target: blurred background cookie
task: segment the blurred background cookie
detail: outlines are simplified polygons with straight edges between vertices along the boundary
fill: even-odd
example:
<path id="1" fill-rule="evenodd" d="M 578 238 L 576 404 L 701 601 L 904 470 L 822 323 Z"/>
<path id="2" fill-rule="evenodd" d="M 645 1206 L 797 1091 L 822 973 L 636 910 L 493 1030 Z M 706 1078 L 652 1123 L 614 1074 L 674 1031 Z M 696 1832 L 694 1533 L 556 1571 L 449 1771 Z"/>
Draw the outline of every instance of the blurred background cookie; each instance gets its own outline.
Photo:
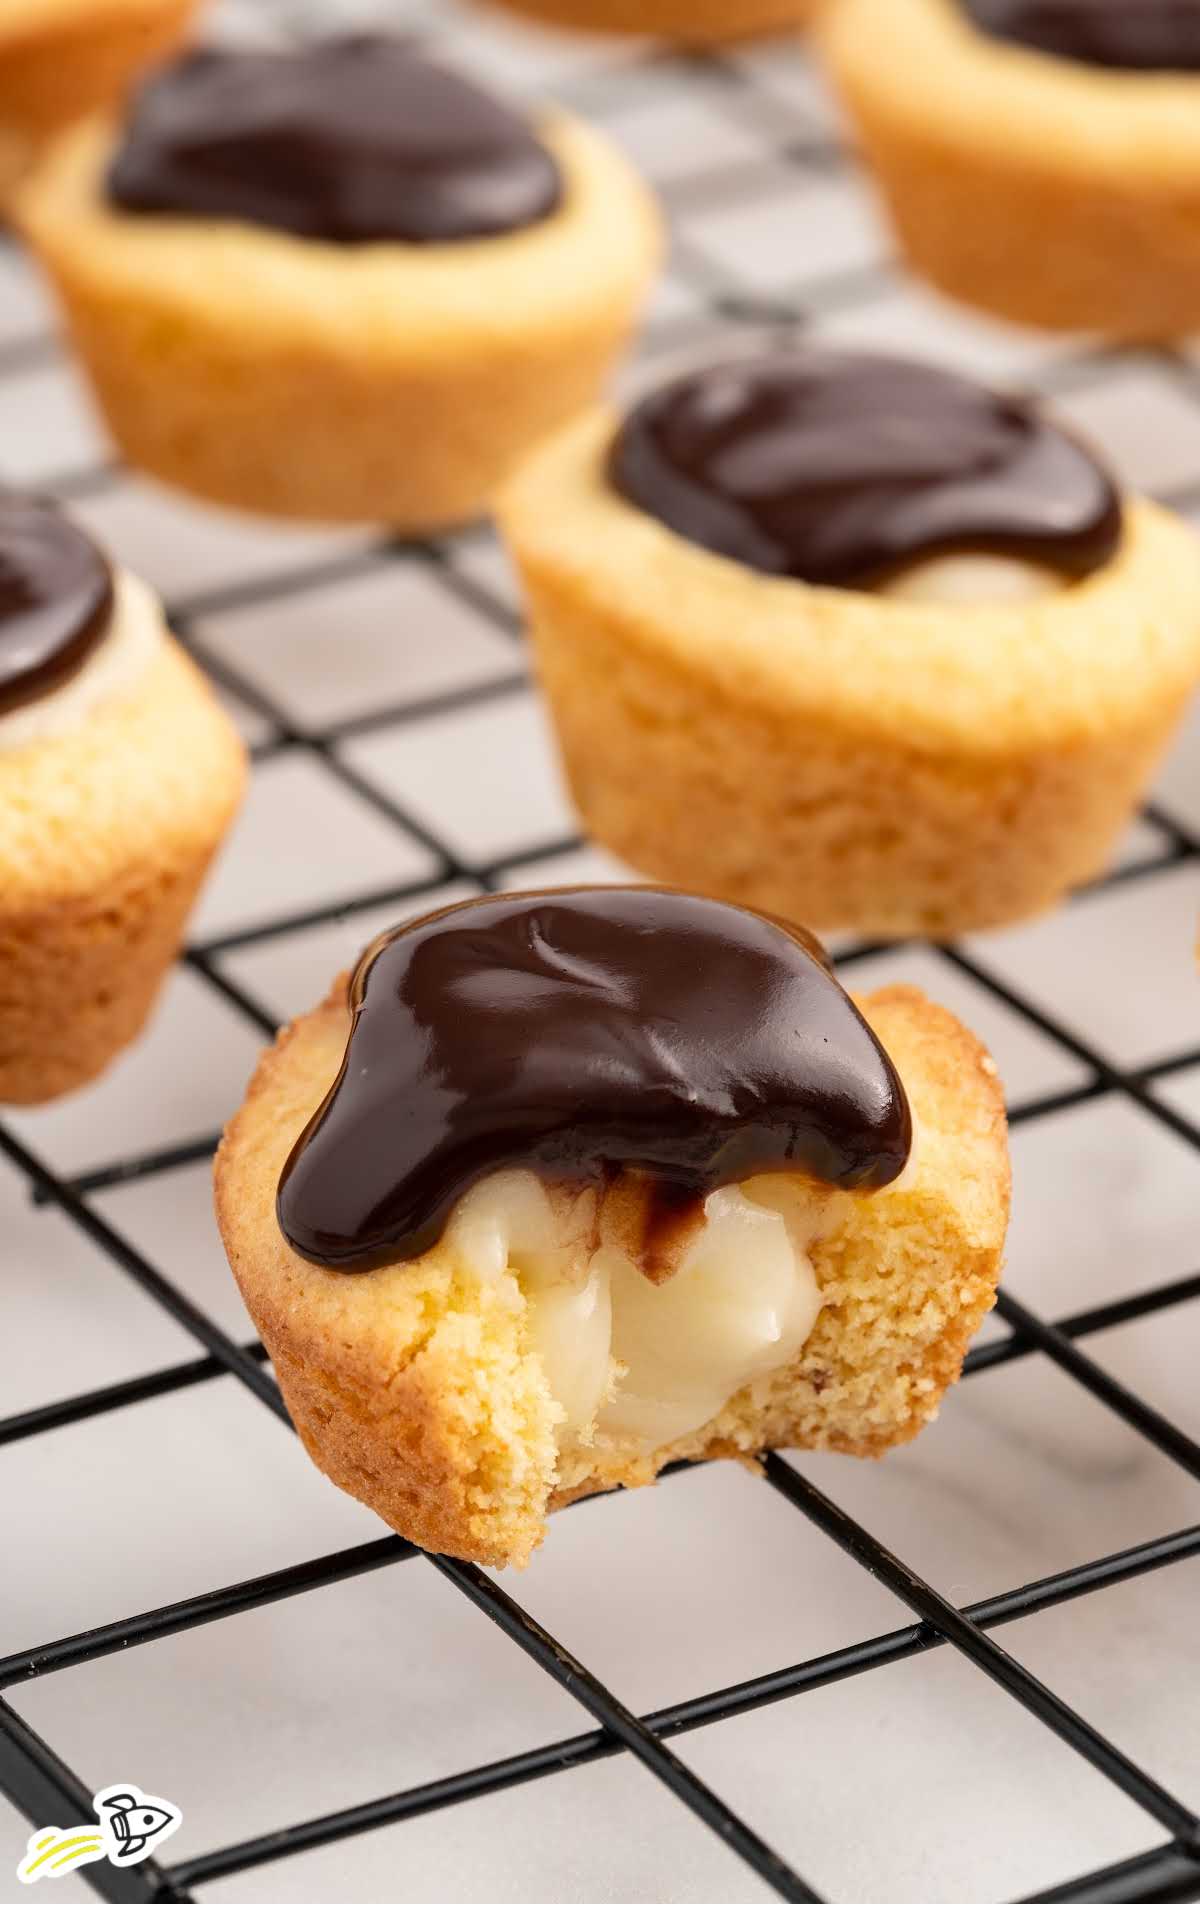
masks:
<path id="1" fill-rule="evenodd" d="M 404 531 L 431 531 L 478 514 L 523 451 L 594 398 L 626 341 L 657 267 L 661 230 L 652 195 L 606 138 L 558 112 L 529 123 L 398 39 L 359 36 L 289 51 L 201 51 L 160 72 L 134 100 L 123 130 L 92 123 L 54 151 L 20 197 L 19 218 L 62 296 L 70 328 L 110 429 L 125 455 L 157 476 L 214 500 L 281 516 L 384 522 Z"/>
<path id="2" fill-rule="evenodd" d="M 241 797 L 246 768 L 241 740 L 204 679 L 168 634 L 160 606 L 146 585 L 125 571 L 113 571 L 96 546 L 55 507 L 36 499 L 0 493 L 0 1102 L 31 1104 L 50 1099 L 95 1077 L 140 1030 L 180 944 L 188 911 Z"/>
<path id="3" fill-rule="evenodd" d="M 829 928 L 941 936 L 1016 920 L 1046 909 L 1103 865 L 1200 678 L 1200 556 L 1192 530 L 1151 503 L 1123 498 L 1087 449 L 1026 403 L 916 362 L 812 350 L 722 364 L 665 385 L 619 422 L 606 412 L 577 423 L 537 454 L 505 495 L 500 516 L 528 589 L 533 639 L 574 796 L 591 832 L 641 871 Z"/>
<path id="4" fill-rule="evenodd" d="M 70 121 L 116 100 L 131 79 L 167 53 L 184 35 L 198 9 L 199 0 L 0 0 L 0 202 L 38 146 Z"/>
<path id="5" fill-rule="evenodd" d="M 821 44 L 911 265 L 949 294 L 1004 317 L 1055 329 L 1085 330 L 1134 341 L 1172 339 L 1200 327 L 1200 20 L 1194 7 L 1171 0 L 895 0 L 834 0 L 821 20 Z"/>

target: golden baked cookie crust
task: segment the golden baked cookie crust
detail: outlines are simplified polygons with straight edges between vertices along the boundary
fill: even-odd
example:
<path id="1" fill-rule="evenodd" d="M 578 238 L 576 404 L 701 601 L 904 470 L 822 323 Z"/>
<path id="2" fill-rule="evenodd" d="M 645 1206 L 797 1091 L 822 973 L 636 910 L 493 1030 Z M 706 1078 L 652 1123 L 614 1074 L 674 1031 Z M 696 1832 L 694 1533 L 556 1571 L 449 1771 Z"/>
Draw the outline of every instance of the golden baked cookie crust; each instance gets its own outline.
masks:
<path id="1" fill-rule="evenodd" d="M 1053 329 L 1083 329 L 1133 341 L 1168 340 L 1200 325 L 1200 76 L 1108 71 L 1033 51 L 977 31 L 954 0 L 838 0 L 819 19 L 820 42 L 911 264 L 948 294 L 1004 317 Z"/>
<path id="2" fill-rule="evenodd" d="M 953 1017 L 910 988 L 894 987 L 857 1002 L 897 1065 L 910 1097 L 920 1136 L 909 1173 L 884 1193 L 846 1198 L 847 1215 L 811 1253 L 827 1302 L 796 1364 L 746 1387 L 701 1431 L 646 1456 L 627 1447 L 578 1448 L 557 1459 L 552 1402 L 538 1363 L 522 1346 L 523 1300 L 511 1275 L 486 1285 L 461 1267 L 444 1241 L 417 1261 L 356 1275 L 328 1271 L 299 1258 L 283 1240 L 275 1216 L 276 1183 L 293 1143 L 333 1080 L 345 1047 L 349 1021 L 344 977 L 323 1005 L 296 1022 L 264 1056 L 219 1151 L 215 1176 L 218 1223 L 236 1278 L 274 1363 L 286 1401 L 309 1455 L 332 1479 L 419 1545 L 491 1565 L 523 1565 L 544 1536 L 546 1511 L 599 1488 L 646 1483 L 670 1459 L 752 1455 L 771 1445 L 828 1448 L 875 1456 L 917 1434 L 959 1373 L 966 1343 L 993 1302 L 1007 1219 L 1010 1183 L 1002 1092 L 990 1057 Z"/>
<path id="3" fill-rule="evenodd" d="M 160 650 L 126 691 L 97 707 L 70 732 L 0 752 L 0 1103 L 38 1103 L 80 1086 L 96 1076 L 140 1032 L 182 938 L 185 922 L 207 869 L 239 803 L 245 779 L 245 748 L 203 677 L 178 647 L 165 636 Z"/>
<path id="4" fill-rule="evenodd" d="M 625 160 L 606 140 L 572 119 L 554 115 L 539 130 L 565 173 L 566 202 L 550 219 L 500 238 L 430 246 L 326 244 L 237 223 L 126 215 L 107 205 L 100 185 L 115 134 L 95 123 L 64 139 L 19 195 L 18 217 L 62 297 L 70 327 L 113 435 L 130 461 L 183 488 L 245 509 L 313 519 L 383 521 L 416 533 L 474 516 L 530 446 L 591 402 L 627 338 L 657 265 L 662 234 L 654 200 Z"/>
<path id="5" fill-rule="evenodd" d="M 818 929 L 851 926 L 868 933 L 938 935 L 1011 922 L 1044 910 L 1102 867 L 1200 677 L 1200 551 L 1188 527 L 1148 502 L 1129 501 L 1119 554 L 1088 580 L 1022 606 L 931 606 L 764 576 L 690 543 L 620 497 L 603 467 L 615 419 L 598 413 L 563 433 L 531 460 L 501 500 L 500 521 L 526 583 L 536 655 L 575 799 L 592 833 L 645 875 L 809 922 Z"/>

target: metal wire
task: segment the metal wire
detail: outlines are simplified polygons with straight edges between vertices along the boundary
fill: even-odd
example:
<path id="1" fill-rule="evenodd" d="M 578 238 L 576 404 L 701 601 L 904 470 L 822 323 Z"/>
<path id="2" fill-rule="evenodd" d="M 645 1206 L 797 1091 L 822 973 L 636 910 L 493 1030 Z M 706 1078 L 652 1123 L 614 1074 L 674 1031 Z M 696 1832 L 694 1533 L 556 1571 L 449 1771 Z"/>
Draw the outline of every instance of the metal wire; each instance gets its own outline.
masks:
<path id="1" fill-rule="evenodd" d="M 209 1881 L 620 1754 L 631 1755 L 783 1898 L 810 1900 L 820 1895 L 671 1751 L 670 1739 L 950 1645 L 1143 1810 L 1170 1838 L 1141 1855 L 1038 1894 L 1044 1900 L 1200 1899 L 1200 1828 L 1195 1810 L 994 1642 L 990 1630 L 1200 1556 L 1200 1526 L 1185 1527 L 957 1609 L 779 1455 L 768 1456 L 763 1471 L 784 1512 L 796 1511 L 897 1595 L 916 1617 L 913 1623 L 638 1717 L 486 1574 L 387 1536 L 0 1657 L 0 1691 L 413 1559 L 434 1568 L 581 1706 L 595 1725 L 575 1735 L 161 1867 L 152 1861 L 121 1873 L 104 1862 L 85 1867 L 86 1881 L 104 1899 L 183 1900 Z M 449 544 L 382 539 L 357 552 L 251 582 L 220 581 L 170 604 L 173 626 L 216 681 L 264 719 L 269 735 L 253 750 L 256 762 L 301 753 L 430 856 L 422 878 L 307 907 L 193 943 L 183 956 L 190 970 L 261 1034 L 274 1032 L 274 1015 L 229 973 L 227 955 L 387 904 L 407 905 L 457 879 L 496 888 L 514 866 L 550 861 L 579 843 L 573 838 L 534 839 L 494 860 L 469 863 L 431 826 L 354 769 L 339 751 L 346 739 L 475 707 L 526 690 L 528 677 L 513 610 L 456 564 Z M 203 617 L 353 580 L 397 561 L 415 562 L 513 646 L 513 669 L 497 679 L 308 729 L 202 639 Z M 18 1443 L 188 1388 L 233 1380 L 287 1423 L 260 1344 L 237 1342 L 124 1238 L 91 1200 L 112 1185 L 181 1170 L 211 1154 L 216 1134 L 119 1156 L 74 1176 L 61 1173 L 0 1123 L 0 1153 L 38 1202 L 58 1210 L 199 1345 L 196 1358 L 0 1418 L 0 1443 Z M 974 1380 L 1015 1359 L 1045 1357 L 1141 1438 L 1200 1480 L 1200 1443 L 1106 1371 L 1080 1345 L 1098 1332 L 1200 1301 L 1200 1273 L 1175 1278 L 1050 1322 L 1007 1293 L 999 1305 L 1010 1334 L 972 1349 L 963 1373 Z M 1135 1070 L 1121 1069 L 1040 1004 L 990 970 L 985 956 L 948 944 L 933 951 L 1085 1069 L 1083 1082 L 1010 1107 L 1012 1123 L 1027 1126 L 1094 1099 L 1121 1097 L 1200 1153 L 1200 1128 L 1154 1090 L 1155 1083 L 1200 1062 L 1197 1045 Z M 654 347 L 703 337 L 712 325 L 795 328 L 815 313 L 851 308 L 880 293 L 878 269 L 839 271 L 763 298 L 680 238 L 677 268 L 695 293 L 700 315 L 661 328 Z M 667 86 L 701 72 L 717 109 L 758 134 L 765 158 L 817 178 L 835 177 L 843 159 L 819 127 L 783 134 L 756 69 L 719 57 L 670 61 L 650 54 L 643 64 Z M 0 1697 L 0 1788 L 34 1824 L 89 1809 L 84 1783 Z M 1172 815 L 1148 808 L 1162 850 L 1097 884 L 1135 883 L 1200 860 L 1200 842 Z M 1067 391 L 1102 381 L 1119 359 L 1090 347 L 1058 363 L 1041 382 Z M 670 194 L 683 212 L 738 189 L 736 168 L 701 167 Z M 24 377 L 54 361 L 53 343 L 38 334 L 0 347 L 0 380 Z M 109 463 L 65 472 L 50 487 L 67 499 L 100 494 L 122 480 L 119 468 Z M 619 95 L 626 76 L 604 65 L 575 83 L 576 102 L 596 110 Z M 1158 360 L 1200 406 L 1200 377 L 1182 360 Z M 888 948 L 875 944 L 853 947 L 840 962 L 846 970 Z M 1195 485 L 1167 500 L 1196 505 Z M 669 1485 L 687 1487 L 685 1467 Z"/>

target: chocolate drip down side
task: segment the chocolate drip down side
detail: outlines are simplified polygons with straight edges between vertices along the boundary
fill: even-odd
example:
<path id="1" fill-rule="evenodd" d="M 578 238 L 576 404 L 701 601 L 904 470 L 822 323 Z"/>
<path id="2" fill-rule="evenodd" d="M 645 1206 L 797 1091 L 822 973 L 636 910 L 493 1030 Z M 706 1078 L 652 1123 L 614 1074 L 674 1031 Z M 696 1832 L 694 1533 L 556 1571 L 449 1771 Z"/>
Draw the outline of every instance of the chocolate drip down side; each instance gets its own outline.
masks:
<path id="1" fill-rule="evenodd" d="M 283 1235 L 299 1254 L 329 1268 L 354 1272 L 417 1257 L 438 1241 L 460 1196 L 476 1182 L 504 1168 L 530 1168 L 552 1182 L 605 1186 L 621 1169 L 646 1175 L 665 1225 L 717 1188 L 765 1172 L 797 1172 L 833 1187 L 869 1191 L 893 1182 L 908 1161 L 912 1126 L 903 1087 L 890 1061 L 827 965 L 819 945 L 800 929 L 724 903 L 662 889 L 597 887 L 491 897 L 448 908 L 385 936 L 366 951 L 351 981 L 352 1026 L 344 1062 L 334 1086 L 294 1147 L 280 1180 L 276 1210 Z"/>
<path id="2" fill-rule="evenodd" d="M 1093 66 L 1135 72 L 1200 72 L 1200 0 L 961 0 L 968 18 L 983 32 L 1039 52 Z"/>
<path id="3" fill-rule="evenodd" d="M 53 503 L 0 492 L 0 716 L 44 697 L 75 676 L 109 630 L 115 591 L 110 567 L 93 543 Z"/>
<path id="4" fill-rule="evenodd" d="M 239 221 L 315 240 L 346 244 L 389 242 L 437 244 L 509 234 L 551 216 L 560 207 L 564 187 L 557 163 L 523 120 L 455 74 L 428 62 L 404 39 L 364 35 L 328 40 L 291 52 L 209 49 L 188 54 L 150 79 L 136 94 L 124 139 L 109 169 L 108 196 L 124 212 Z"/>
<path id="5" fill-rule="evenodd" d="M 1027 403 L 925 365 L 885 357 L 813 350 L 721 365 L 691 374 L 658 390 L 634 409 L 619 428 L 609 454 L 609 479 L 622 497 L 690 542 L 763 573 L 831 587 L 870 589 L 918 561 L 958 553 L 989 553 L 1022 558 L 1078 580 L 1106 563 L 1120 544 L 1122 504 L 1110 477 L 1084 447 Z"/>

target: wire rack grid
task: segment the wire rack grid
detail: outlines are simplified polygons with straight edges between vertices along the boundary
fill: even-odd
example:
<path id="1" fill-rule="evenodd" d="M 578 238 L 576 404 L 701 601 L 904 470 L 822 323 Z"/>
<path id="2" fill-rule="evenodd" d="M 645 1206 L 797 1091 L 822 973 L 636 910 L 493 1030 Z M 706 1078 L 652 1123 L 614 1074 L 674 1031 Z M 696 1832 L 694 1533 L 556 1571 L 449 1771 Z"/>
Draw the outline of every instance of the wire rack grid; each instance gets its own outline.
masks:
<path id="1" fill-rule="evenodd" d="M 768 1456 L 758 1495 L 900 1601 L 906 1620 L 799 1659 L 808 1612 L 784 1661 L 722 1685 L 698 1658 L 687 1695 L 639 1712 L 528 1609 L 537 1572 L 512 1585 L 388 1534 L 147 1607 L 131 1561 L 123 1611 L 97 1625 L 20 1645 L 0 1662 L 0 1789 L 33 1826 L 85 1814 L 106 1767 L 76 1765 L 35 1698 L 53 1677 L 315 1596 L 416 1559 L 581 1708 L 584 1727 L 260 1830 L 164 1864 L 87 1868 L 87 1882 L 105 1899 L 236 1897 L 261 1867 L 284 1898 L 300 1855 L 351 1841 L 624 1756 L 722 1841 L 721 1894 L 815 1900 L 839 1880 L 805 1798 L 804 1740 L 746 1787 L 703 1775 L 683 1740 L 861 1678 L 867 1728 L 899 1709 L 918 1734 L 946 1709 L 929 1703 L 935 1650 L 969 1662 L 971 1713 L 1018 1705 L 1119 1803 L 1128 1852 L 1029 1894 L 1058 1900 L 1200 1899 L 1200 1795 L 1162 1774 L 1158 1743 L 1088 1719 L 1119 1650 L 1121 1590 L 1165 1571 L 1196 1586 L 1200 1419 L 1162 1385 L 1152 1357 L 1131 1382 L 1104 1346 L 1159 1315 L 1195 1345 L 1200 1280 L 1150 1218 L 1167 1193 L 1153 1170 L 1140 1181 L 1125 1280 L 1050 1320 L 1009 1287 L 945 1414 L 971 1422 L 986 1467 L 995 1422 L 967 1402 L 1018 1365 L 1049 1367 L 1102 1411 L 1116 1466 L 1067 1478 L 1102 1504 L 1150 1450 L 1174 1519 L 1127 1546 L 1094 1540 L 1064 1568 L 1028 1570 L 964 1605 L 894 1550 L 875 1487 L 858 1514 L 848 1465 Z M 208 1040 L 209 1012 L 247 1029 L 232 1067 L 329 973 L 331 937 L 342 954 L 384 920 L 436 898 L 605 866 L 573 833 L 537 722 L 514 591 L 486 530 L 418 544 L 253 529 L 164 497 L 111 463 L 93 433 L 30 272 L 11 246 L 0 255 L 0 474 L 56 491 L 166 591 L 174 628 L 211 673 L 254 745 L 252 811 L 180 963 L 182 1054 Z M 795 47 L 708 59 L 558 40 L 485 22 L 449 5 L 379 5 L 372 12 L 430 34 L 455 57 L 515 89 L 552 92 L 623 138 L 658 182 L 674 219 L 673 259 L 634 376 L 658 375 L 672 357 L 798 331 L 927 350 L 1050 392 L 1124 460 L 1129 475 L 1186 510 L 1200 504 L 1200 370 L 1187 353 L 1114 355 L 1081 342 L 1059 345 L 951 312 L 897 275 L 818 78 Z M 172 1434 L 153 1419 L 169 1398 L 237 1386 L 289 1427 L 260 1345 L 239 1332 L 209 1231 L 206 1281 L 177 1275 L 178 1227 L 150 1248 L 122 1222 L 123 1198 L 201 1178 L 217 1136 L 188 1095 L 151 1104 L 104 1084 L 69 1111 L 7 1118 L 0 1136 L 21 1283 L 44 1278 L 52 1301 L 70 1233 L 89 1249 L 88 1325 L 131 1290 L 190 1337 L 194 1351 L 63 1393 L 50 1364 L 30 1377 L 21 1311 L 0 1331 L 5 1391 L 24 1400 L 0 1419 L 11 1536 L 4 1572 L 24 1608 L 46 1593 L 46 1554 L 29 1519 L 18 1463 L 51 1446 L 72 1466 L 108 1421 L 135 1422 L 143 1444 Z M 1010 1109 L 1021 1160 L 1047 1158 L 1049 1208 L 1066 1233 L 1074 1207 L 1095 1201 L 1107 1225 L 1104 1181 L 1083 1182 L 1059 1140 L 1073 1118 L 1106 1107 L 1193 1174 L 1200 1141 L 1200 1048 L 1186 1004 L 1173 1039 L 1094 1003 L 1137 985 L 1121 962 L 1151 961 L 1130 919 L 1176 920 L 1181 938 L 1166 1001 L 1182 999 L 1200 815 L 1192 748 L 1177 760 L 1112 871 L 1047 927 L 978 942 L 921 948 L 839 943 L 847 976 L 907 976 L 911 963 L 1016 1054 L 1039 1053 Z M 1056 1689 L 1056 1652 L 1003 1647 L 995 1630 L 1088 1604 L 1088 1652 L 1102 1670 L 1082 1703 Z M 330 10 L 246 0 L 225 13 L 227 30 L 305 31 Z M 1200 1727 L 1180 1674 L 1158 1685 L 1159 1732 Z M 906 1896 L 883 1843 L 856 1870 L 859 1896 Z M 998 1842 L 978 1833 L 971 1896 L 996 1897 Z M 604 1515 L 611 1542 L 634 1499 L 582 1505 L 563 1524 Z M 443 1896 L 482 1895 L 456 1889 L 454 1819 L 444 1821 Z M 786 1855 L 753 1822 L 788 1817 Z M 416 1579 L 409 1569 L 392 1582 L 397 1621 Z M 528 1849 L 526 1896 L 539 1895 L 537 1844 Z M 609 1549 L 589 1565 L 629 1568 L 638 1558 Z M 85 1585 L 98 1548 L 90 1538 L 74 1561 Z M 1099 978 L 1078 957 L 1085 918 Z M 656 1495 L 663 1502 L 698 1485 L 673 1478 Z M 212 1706 L 232 1692 L 217 1676 L 202 1692 Z M 314 876 L 322 837 L 336 871 Z M 272 1714 L 261 1714 L 262 1753 L 271 1752 Z M 435 796 L 433 764 L 453 767 Z"/>

